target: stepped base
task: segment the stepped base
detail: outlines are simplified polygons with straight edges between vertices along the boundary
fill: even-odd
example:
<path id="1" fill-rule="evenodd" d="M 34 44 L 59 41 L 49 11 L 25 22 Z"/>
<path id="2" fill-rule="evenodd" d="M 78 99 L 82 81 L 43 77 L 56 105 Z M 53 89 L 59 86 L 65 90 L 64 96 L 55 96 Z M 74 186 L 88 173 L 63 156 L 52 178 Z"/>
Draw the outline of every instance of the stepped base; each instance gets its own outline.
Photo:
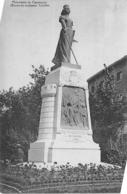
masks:
<path id="1" fill-rule="evenodd" d="M 81 141 L 74 139 L 70 142 L 71 141 L 66 140 L 61 137 L 56 138 L 56 140 L 52 141 L 45 141 L 39 140 L 35 142 L 30 145 L 29 157 L 29 161 L 37 162 L 41 162 L 50 163 L 56 162 L 59 164 L 64 164 L 68 162 L 72 164 L 85 163 L 93 163 L 100 162 L 100 150 L 98 145 L 93 142 L 91 135 L 85 135 L 84 140 L 81 139 Z"/>

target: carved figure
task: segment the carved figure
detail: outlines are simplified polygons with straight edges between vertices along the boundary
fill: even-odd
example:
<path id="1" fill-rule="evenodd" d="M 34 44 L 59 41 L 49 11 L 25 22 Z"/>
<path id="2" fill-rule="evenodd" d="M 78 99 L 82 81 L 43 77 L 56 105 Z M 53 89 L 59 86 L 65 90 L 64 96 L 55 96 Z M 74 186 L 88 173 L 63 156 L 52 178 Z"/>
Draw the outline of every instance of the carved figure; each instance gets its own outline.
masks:
<path id="1" fill-rule="evenodd" d="M 88 120 L 87 109 L 86 105 L 85 92 L 84 90 L 80 88 L 68 87 L 64 86 L 63 91 L 62 107 L 62 111 L 61 116 L 62 116 L 61 121 L 61 126 L 64 127 L 77 127 L 81 128 L 88 127 Z"/>
<path id="2" fill-rule="evenodd" d="M 61 13 L 61 17 L 60 15 L 59 22 L 61 23 L 62 27 L 60 34 L 60 35 L 55 55 L 52 61 L 55 65 L 59 67 L 59 65 L 60 67 L 62 62 L 66 63 L 70 63 L 70 56 L 71 48 L 72 44 L 75 31 L 72 29 L 73 23 L 73 22 L 70 18 L 69 16 L 70 12 L 70 10 L 69 5 L 65 5 L 64 4 L 63 9 Z"/>

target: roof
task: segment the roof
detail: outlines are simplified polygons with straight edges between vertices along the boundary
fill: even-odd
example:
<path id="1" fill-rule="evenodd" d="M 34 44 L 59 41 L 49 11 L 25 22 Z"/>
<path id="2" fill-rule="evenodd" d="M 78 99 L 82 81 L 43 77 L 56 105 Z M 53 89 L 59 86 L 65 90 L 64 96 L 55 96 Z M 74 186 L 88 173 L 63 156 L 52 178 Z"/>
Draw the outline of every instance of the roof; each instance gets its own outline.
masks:
<path id="1" fill-rule="evenodd" d="M 115 66 L 116 65 L 117 65 L 124 60 L 127 60 L 127 55 L 125 55 L 125 56 L 115 62 L 108 66 L 107 67 L 108 69 Z M 88 78 L 87 82 L 89 82 L 95 78 L 100 75 L 104 72 L 104 69 L 101 70 L 89 78 Z"/>

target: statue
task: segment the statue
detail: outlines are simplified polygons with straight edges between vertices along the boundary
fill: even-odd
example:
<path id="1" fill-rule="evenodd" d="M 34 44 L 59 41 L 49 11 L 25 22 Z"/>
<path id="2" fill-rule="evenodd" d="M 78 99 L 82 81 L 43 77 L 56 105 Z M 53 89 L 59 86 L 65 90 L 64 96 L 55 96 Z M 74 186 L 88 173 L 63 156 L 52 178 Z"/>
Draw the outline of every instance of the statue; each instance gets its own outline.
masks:
<path id="1" fill-rule="evenodd" d="M 71 48 L 73 40 L 74 42 L 75 40 L 74 41 L 73 39 L 75 32 L 72 28 L 73 24 L 73 21 L 69 18 L 70 10 L 69 5 L 65 5 L 64 4 L 63 9 L 61 13 L 61 17 L 60 15 L 59 22 L 61 23 L 62 27 L 60 34 L 60 36 L 56 50 L 55 56 L 54 57 L 52 61 L 55 65 L 57 67 L 61 66 L 62 61 L 64 63 L 70 63 L 70 55 L 71 51 L 73 52 Z M 74 56 L 74 53 L 73 54 Z"/>

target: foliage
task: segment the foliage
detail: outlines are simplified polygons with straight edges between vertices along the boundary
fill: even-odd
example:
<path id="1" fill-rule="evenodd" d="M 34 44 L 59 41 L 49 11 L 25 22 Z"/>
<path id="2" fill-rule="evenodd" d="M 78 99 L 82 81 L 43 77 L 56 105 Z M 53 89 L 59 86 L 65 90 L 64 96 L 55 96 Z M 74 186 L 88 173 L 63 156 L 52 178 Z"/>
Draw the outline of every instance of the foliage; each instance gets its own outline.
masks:
<path id="1" fill-rule="evenodd" d="M 90 107 L 92 123 L 93 131 L 93 137 L 96 142 L 100 144 L 101 149 L 117 150 L 117 152 L 120 152 L 122 143 L 121 140 L 122 131 L 124 123 L 123 110 L 125 106 L 125 103 L 123 95 L 119 96 L 118 94 L 113 75 L 106 69 L 105 71 L 105 75 L 104 80 L 99 83 L 97 87 L 96 91 L 94 94 L 90 93 Z"/>
<path id="2" fill-rule="evenodd" d="M 32 163 L 25 163 L 27 164 L 15 165 L 8 165 L 8 167 L 3 170 L 1 178 L 6 181 L 16 180 L 14 182 L 20 184 L 21 187 L 30 189 L 32 185 L 32 187 L 37 188 L 41 187 L 42 189 L 46 184 L 50 189 L 50 185 L 51 187 L 55 184 L 61 186 L 74 184 L 76 185 L 81 183 L 86 184 L 102 183 L 102 186 L 104 182 L 109 183 L 113 181 L 117 181 L 121 184 L 123 177 L 124 169 L 120 168 L 116 166 L 105 166 L 101 164 L 100 165 L 92 164 L 93 163 L 87 164 L 83 164 L 79 163 L 78 166 L 73 166 L 68 163 L 60 166 L 54 163 L 51 167 L 47 169 L 46 166 L 40 169 L 37 168 L 36 164 Z"/>
<path id="3" fill-rule="evenodd" d="M 38 68 L 38 69 L 33 66 L 32 65 L 33 71 L 32 75 L 31 73 L 30 75 L 33 81 L 33 82 L 28 85 L 21 88 L 17 91 L 16 90 L 15 92 L 13 88 L 11 88 L 7 91 L 1 91 L 0 94 L 0 133 L 1 137 L 0 146 L 0 154 L 1 152 L 0 158 L 3 159 L 8 159 L 12 161 L 13 161 L 21 156 L 21 149 L 22 149 L 24 153 L 24 157 L 23 159 L 27 160 L 27 154 L 29 146 L 29 141 L 34 141 L 37 137 L 38 132 L 39 118 L 41 106 L 41 98 L 40 93 L 41 87 L 44 83 L 45 81 L 45 77 L 48 73 L 42 65 Z"/>

